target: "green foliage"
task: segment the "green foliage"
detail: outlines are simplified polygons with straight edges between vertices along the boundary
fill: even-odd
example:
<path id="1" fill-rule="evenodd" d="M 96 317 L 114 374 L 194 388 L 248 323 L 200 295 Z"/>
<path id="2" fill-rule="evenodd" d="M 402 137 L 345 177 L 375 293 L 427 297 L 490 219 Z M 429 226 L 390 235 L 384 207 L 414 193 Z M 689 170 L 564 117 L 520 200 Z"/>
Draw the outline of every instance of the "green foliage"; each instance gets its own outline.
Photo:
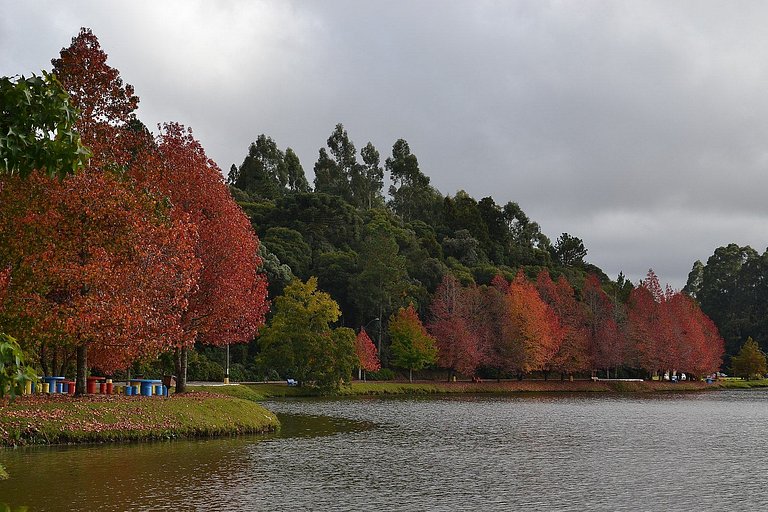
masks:
<path id="1" fill-rule="evenodd" d="M 305 283 L 297 279 L 293 281 L 286 287 L 283 295 L 275 299 L 275 313 L 259 339 L 261 353 L 259 357 L 261 364 L 274 369 L 284 376 L 298 380 L 300 385 L 311 384 L 324 389 L 334 389 L 351 380 L 351 373 L 356 361 L 354 347 L 354 332 L 347 328 L 331 329 L 330 325 L 340 317 L 339 305 L 326 293 L 317 290 L 317 279 L 312 277 Z"/>
<path id="2" fill-rule="evenodd" d="M 736 354 L 743 340 L 750 336 L 756 339 L 768 340 L 768 281 L 764 276 L 768 275 L 768 250 L 761 255 L 749 246 L 742 247 L 736 244 L 729 244 L 714 251 L 701 270 L 695 265 L 686 288 L 688 294 L 695 293 L 696 300 L 700 303 L 702 311 L 714 321 L 726 343 L 726 353 L 731 355 Z"/>
<path id="3" fill-rule="evenodd" d="M 382 368 L 381 370 L 374 372 L 367 372 L 366 380 L 381 381 L 387 381 L 394 380 L 396 376 L 395 372 L 388 368 Z"/>
<path id="4" fill-rule="evenodd" d="M 187 379 L 191 381 L 200 381 L 223 382 L 225 374 L 225 370 L 222 365 L 210 359 L 205 355 L 190 349 L 188 357 Z"/>
<path id="5" fill-rule="evenodd" d="M 49 175 L 62 177 L 85 166 L 91 152 L 81 144 L 80 135 L 73 130 L 79 112 L 70 105 L 67 94 L 54 75 L 43 72 L 43 76 L 21 77 L 15 80 L 8 77 L 0 77 L 0 172 L 8 174 L 19 174 L 26 178 L 34 169 L 43 170 Z"/>
<path id="6" fill-rule="evenodd" d="M 364 318 L 370 318 L 374 317 L 385 318 L 399 305 L 399 300 L 406 295 L 408 284 L 405 258 L 400 254 L 394 226 L 382 218 L 366 226 L 364 239 L 361 245 L 359 272 L 350 282 L 351 298 Z"/>
<path id="7" fill-rule="evenodd" d="M 576 266 L 584 263 L 584 258 L 588 252 L 580 238 L 572 236 L 563 232 L 552 249 L 552 253 L 556 262 L 562 266 Z"/>
<path id="8" fill-rule="evenodd" d="M 12 399 L 23 393 L 26 382 L 31 380 L 36 377 L 32 368 L 25 365 L 24 360 L 24 356 L 21 348 L 13 337 L 0 332 L 0 398 L 8 396 Z"/>
<path id="9" fill-rule="evenodd" d="M 388 330 L 391 338 L 391 348 L 394 365 L 409 370 L 409 380 L 412 380 L 412 371 L 421 369 L 436 362 L 437 358 L 437 346 L 434 338 L 428 334 L 412 305 L 407 308 L 402 308 L 390 318 Z"/>
<path id="10" fill-rule="evenodd" d="M 294 275 L 304 279 L 308 277 L 309 268 L 311 263 L 312 253 L 311 247 L 305 242 L 301 234 L 297 231 L 289 228 L 281 227 L 274 227 L 267 229 L 262 241 L 279 260 L 290 267 Z"/>
<path id="11" fill-rule="evenodd" d="M 759 347 L 757 343 L 750 336 L 742 347 L 738 354 L 732 357 L 731 364 L 733 374 L 740 376 L 746 379 L 761 379 L 768 371 L 766 356 Z"/>

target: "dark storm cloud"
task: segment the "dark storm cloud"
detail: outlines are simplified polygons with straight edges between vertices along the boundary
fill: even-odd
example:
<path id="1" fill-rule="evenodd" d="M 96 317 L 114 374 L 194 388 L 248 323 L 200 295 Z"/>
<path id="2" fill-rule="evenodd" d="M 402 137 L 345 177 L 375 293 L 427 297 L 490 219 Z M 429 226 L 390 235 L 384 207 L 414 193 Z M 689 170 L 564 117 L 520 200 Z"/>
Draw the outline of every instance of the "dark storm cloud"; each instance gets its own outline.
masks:
<path id="1" fill-rule="evenodd" d="M 425 171 L 444 194 L 463 189 L 478 198 L 492 194 L 498 203 L 517 201 L 554 241 L 563 230 L 585 239 L 590 259 L 614 277 L 620 269 L 636 280 L 650 267 L 679 288 L 695 259 L 704 259 L 719 245 L 734 241 L 764 249 L 768 203 L 761 198 L 768 182 L 767 122 L 768 40 L 762 26 L 768 7 L 760 2 L 292 2 L 76 2 L 66 6 L 56 2 L 1 2 L 5 16 L 0 23 L 0 74 L 39 71 L 82 26 L 91 26 L 125 80 L 134 85 L 142 99 L 140 114 L 147 125 L 174 119 L 193 127 L 209 153 L 225 170 L 242 160 L 248 144 L 262 132 L 295 149 L 308 173 L 335 123 L 342 121 L 359 149 L 370 139 L 385 156 L 398 137 L 407 139 Z"/>

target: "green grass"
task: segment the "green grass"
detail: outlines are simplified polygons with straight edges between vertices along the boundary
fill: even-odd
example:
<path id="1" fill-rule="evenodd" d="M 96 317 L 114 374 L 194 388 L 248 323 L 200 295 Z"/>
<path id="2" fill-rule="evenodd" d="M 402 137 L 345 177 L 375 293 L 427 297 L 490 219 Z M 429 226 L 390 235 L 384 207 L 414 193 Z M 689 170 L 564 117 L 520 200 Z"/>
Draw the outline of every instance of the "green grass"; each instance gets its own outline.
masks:
<path id="1" fill-rule="evenodd" d="M 647 381 L 643 382 L 577 380 L 572 382 L 557 379 L 546 381 L 529 379 L 521 381 L 507 381 L 497 382 L 492 380 L 476 383 L 467 381 L 451 382 L 442 381 L 418 382 L 413 383 L 386 381 L 354 382 L 349 386 L 342 387 L 336 394 L 343 396 L 374 395 L 416 395 L 439 394 L 505 394 L 528 393 L 571 393 L 575 392 L 630 393 L 698 391 L 709 388 L 717 388 L 717 385 L 708 386 L 703 382 L 686 382 L 676 383 Z M 256 400 L 282 397 L 299 396 L 311 397 L 321 394 L 319 390 L 309 387 L 289 387 L 284 384 L 251 384 L 234 387 L 250 388 Z"/>
<path id="2" fill-rule="evenodd" d="M 265 396 L 257 391 L 259 389 L 252 386 L 238 385 L 226 385 L 222 386 L 189 386 L 188 389 L 195 392 L 211 392 L 225 395 L 240 399 L 258 402 L 264 400 Z"/>
<path id="3" fill-rule="evenodd" d="M 110 396 L 94 396 L 79 398 L 64 396 L 35 396 L 22 398 L 13 403 L 0 405 L 0 446 L 12 446 L 34 444 L 86 443 L 221 436 L 249 433 L 265 433 L 280 428 L 276 416 L 251 400 L 209 393 L 194 392 L 169 398 Z"/>
<path id="4" fill-rule="evenodd" d="M 717 381 L 716 385 L 721 388 L 730 389 L 742 389 L 759 388 L 768 387 L 768 379 L 752 380 L 745 380 L 738 378 L 727 378 Z"/>

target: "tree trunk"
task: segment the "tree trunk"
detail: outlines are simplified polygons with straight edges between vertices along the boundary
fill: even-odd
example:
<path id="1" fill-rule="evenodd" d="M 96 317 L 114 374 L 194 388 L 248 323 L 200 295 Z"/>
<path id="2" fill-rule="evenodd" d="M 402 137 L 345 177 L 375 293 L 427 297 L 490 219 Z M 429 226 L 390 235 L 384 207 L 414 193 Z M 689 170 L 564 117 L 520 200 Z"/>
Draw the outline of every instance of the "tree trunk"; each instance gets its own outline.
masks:
<path id="1" fill-rule="evenodd" d="M 47 376 L 50 375 L 48 368 L 47 351 L 47 346 L 45 342 L 41 343 L 40 358 L 39 356 L 41 368 L 43 371 L 43 375 Z"/>
<path id="2" fill-rule="evenodd" d="M 412 375 L 412 369 L 409 369 L 409 382 L 411 383 L 413 382 Z"/>
<path id="3" fill-rule="evenodd" d="M 177 394 L 186 392 L 187 372 L 188 348 L 186 345 L 180 348 L 176 347 L 174 362 L 175 360 L 176 383 L 175 391 Z"/>
<path id="4" fill-rule="evenodd" d="M 80 396 L 86 393 L 87 350 L 87 345 L 82 344 L 77 347 L 76 364 L 76 375 L 75 396 Z"/>
<path id="5" fill-rule="evenodd" d="M 522 372 L 518 372 L 517 375 L 517 379 L 518 381 L 522 381 L 523 379 L 523 374 Z"/>

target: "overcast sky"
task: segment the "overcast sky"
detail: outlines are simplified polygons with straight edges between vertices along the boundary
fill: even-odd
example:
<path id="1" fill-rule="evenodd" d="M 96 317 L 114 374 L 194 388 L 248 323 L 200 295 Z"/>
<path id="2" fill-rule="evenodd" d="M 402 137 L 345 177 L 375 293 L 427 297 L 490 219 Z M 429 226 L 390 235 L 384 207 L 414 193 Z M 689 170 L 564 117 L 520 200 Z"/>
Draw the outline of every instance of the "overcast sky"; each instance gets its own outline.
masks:
<path id="1" fill-rule="evenodd" d="M 716 247 L 734 242 L 763 251 L 768 243 L 768 171 L 768 2 L 582 1 L 302 1 L 36 1 L 0 0 L 0 75 L 27 74 L 50 68 L 50 61 L 86 25 L 97 35 L 109 61 L 141 97 L 139 116 L 149 127 L 171 119 L 192 127 L 208 153 L 226 171 L 243 160 L 250 142 L 263 132 L 298 153 L 310 181 L 317 152 L 338 122 L 342 122 L 359 150 L 370 140 L 387 157 L 396 138 L 406 138 L 431 182 L 446 195 L 463 189 L 478 199 L 490 195 L 500 204 L 515 200 L 553 241 L 564 231 L 583 239 L 589 251 L 587 259 L 615 278 L 620 270 L 636 282 L 650 267 L 676 288 L 682 287 L 694 260 L 708 258 Z"/>

